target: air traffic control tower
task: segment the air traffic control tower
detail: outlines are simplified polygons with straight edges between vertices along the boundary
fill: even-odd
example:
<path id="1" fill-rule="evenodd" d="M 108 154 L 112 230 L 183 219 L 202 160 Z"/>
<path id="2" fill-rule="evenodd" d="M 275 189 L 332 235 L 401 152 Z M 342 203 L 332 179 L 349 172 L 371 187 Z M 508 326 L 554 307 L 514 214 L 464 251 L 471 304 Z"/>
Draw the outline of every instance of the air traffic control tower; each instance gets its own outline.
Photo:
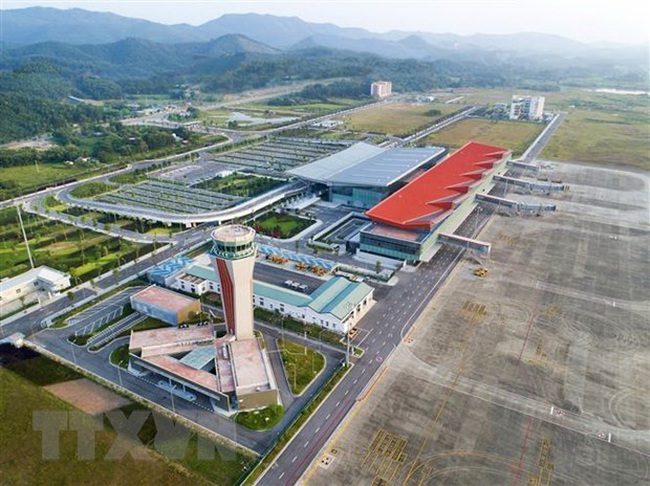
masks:
<path id="1" fill-rule="evenodd" d="M 241 225 L 224 225 L 214 230 L 211 235 L 213 246 L 209 255 L 221 284 L 221 296 L 228 333 L 234 336 L 237 341 L 254 338 L 253 327 L 253 272 L 255 261 L 256 247 L 254 243 L 255 232 L 252 228 Z"/>

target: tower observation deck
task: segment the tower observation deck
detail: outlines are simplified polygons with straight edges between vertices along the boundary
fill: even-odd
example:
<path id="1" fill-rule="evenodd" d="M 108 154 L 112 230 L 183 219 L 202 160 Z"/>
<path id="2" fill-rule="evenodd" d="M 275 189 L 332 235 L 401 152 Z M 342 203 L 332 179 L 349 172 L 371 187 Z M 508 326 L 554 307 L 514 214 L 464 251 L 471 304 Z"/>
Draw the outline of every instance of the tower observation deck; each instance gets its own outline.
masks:
<path id="1" fill-rule="evenodd" d="M 210 252 L 210 258 L 221 284 L 221 295 L 228 332 L 235 336 L 236 340 L 249 339 L 254 337 L 253 330 L 253 272 L 255 261 L 256 247 L 254 241 L 255 231 L 251 228 L 240 225 L 225 225 L 214 230 L 211 235 L 213 246 Z"/>

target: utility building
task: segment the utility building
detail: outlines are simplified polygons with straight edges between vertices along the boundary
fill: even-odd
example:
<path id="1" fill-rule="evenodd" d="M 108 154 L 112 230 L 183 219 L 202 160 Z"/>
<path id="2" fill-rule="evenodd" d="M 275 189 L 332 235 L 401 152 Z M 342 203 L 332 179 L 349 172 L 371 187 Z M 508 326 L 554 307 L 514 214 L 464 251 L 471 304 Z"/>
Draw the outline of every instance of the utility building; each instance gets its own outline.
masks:
<path id="1" fill-rule="evenodd" d="M 131 296 L 130 300 L 133 310 L 175 326 L 188 320 L 193 316 L 201 312 L 201 305 L 199 299 L 189 297 L 160 287 L 150 286 Z"/>

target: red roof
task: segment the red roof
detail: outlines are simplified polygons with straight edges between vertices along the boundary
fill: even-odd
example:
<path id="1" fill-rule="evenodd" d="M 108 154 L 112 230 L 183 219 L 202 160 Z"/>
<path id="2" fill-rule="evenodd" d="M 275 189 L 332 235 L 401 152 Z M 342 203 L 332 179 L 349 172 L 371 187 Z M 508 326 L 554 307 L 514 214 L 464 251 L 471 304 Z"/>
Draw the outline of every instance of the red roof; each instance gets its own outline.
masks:
<path id="1" fill-rule="evenodd" d="M 508 153 L 508 149 L 473 142 L 469 142 L 451 155 L 366 212 L 371 219 L 391 225 L 409 229 L 429 229 L 449 213 L 458 204 L 464 199 L 473 186 L 480 182 L 487 172 Z"/>

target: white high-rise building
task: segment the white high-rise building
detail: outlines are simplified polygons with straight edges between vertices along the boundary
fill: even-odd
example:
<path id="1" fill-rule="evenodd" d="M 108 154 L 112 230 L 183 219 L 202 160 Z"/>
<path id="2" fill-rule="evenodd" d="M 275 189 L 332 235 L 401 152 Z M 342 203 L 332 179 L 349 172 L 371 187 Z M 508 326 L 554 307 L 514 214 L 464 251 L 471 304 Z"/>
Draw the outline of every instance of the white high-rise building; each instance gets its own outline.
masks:
<path id="1" fill-rule="evenodd" d="M 371 90 L 370 92 L 371 96 L 379 98 L 384 98 L 391 95 L 392 91 L 392 83 L 389 81 L 376 81 L 371 84 Z"/>
<path id="2" fill-rule="evenodd" d="M 530 120 L 538 120 L 543 117 L 544 109 L 545 97 L 537 96 L 529 96 L 513 95 L 510 110 L 509 118 L 513 120 L 525 119 Z"/>
<path id="3" fill-rule="evenodd" d="M 215 229 L 212 233 L 213 247 L 209 254 L 221 285 L 221 296 L 228 333 L 234 336 L 237 341 L 254 338 L 253 327 L 253 273 L 256 249 L 254 242 L 255 231 L 251 228 L 240 225 L 226 225 Z"/>

